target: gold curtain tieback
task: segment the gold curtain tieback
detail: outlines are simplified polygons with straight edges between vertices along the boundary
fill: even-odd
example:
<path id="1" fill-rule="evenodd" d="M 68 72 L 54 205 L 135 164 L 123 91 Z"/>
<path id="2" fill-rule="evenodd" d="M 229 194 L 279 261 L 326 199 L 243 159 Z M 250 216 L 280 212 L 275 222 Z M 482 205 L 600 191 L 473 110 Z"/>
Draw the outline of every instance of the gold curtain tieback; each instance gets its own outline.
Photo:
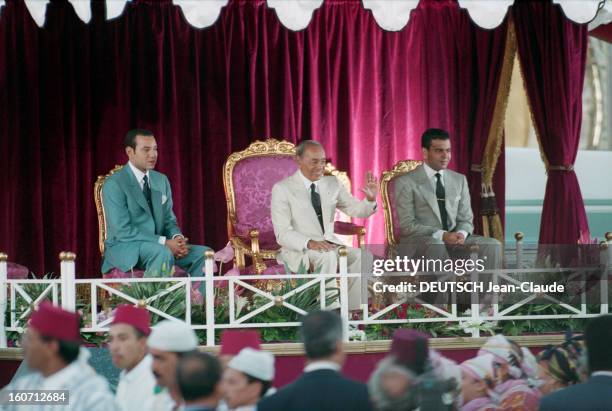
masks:
<path id="1" fill-rule="evenodd" d="M 574 165 L 572 164 L 568 164 L 566 165 L 557 165 L 549 166 L 547 170 L 548 171 L 573 171 L 574 169 Z"/>
<path id="2" fill-rule="evenodd" d="M 472 164 L 470 168 L 470 171 L 478 173 L 482 173 L 484 170 L 483 166 L 480 164 Z"/>

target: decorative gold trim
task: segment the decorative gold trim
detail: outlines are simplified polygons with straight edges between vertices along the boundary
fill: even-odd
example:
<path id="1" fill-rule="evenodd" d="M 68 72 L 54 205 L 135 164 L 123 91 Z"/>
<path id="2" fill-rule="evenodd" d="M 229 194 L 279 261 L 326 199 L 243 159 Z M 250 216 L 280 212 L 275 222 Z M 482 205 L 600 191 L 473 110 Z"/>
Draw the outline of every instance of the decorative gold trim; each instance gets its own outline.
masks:
<path id="1" fill-rule="evenodd" d="M 505 118 L 509 97 L 512 74 L 517 49 L 515 28 L 511 15 L 508 18 L 506 40 L 503 61 L 493 115 L 485 149 L 480 167 L 481 173 L 482 196 L 495 197 L 492 180 L 501 151 Z M 500 216 L 496 213 L 493 215 L 483 215 L 483 235 L 495 238 L 503 243 L 504 241 L 504 234 Z"/>
<path id="2" fill-rule="evenodd" d="M 72 252 L 68 251 L 64 251 L 59 253 L 59 259 L 62 261 L 75 261 L 76 259 L 76 254 Z"/>
<path id="3" fill-rule="evenodd" d="M 391 206 L 388 191 L 388 185 L 391 180 L 407 173 L 413 170 L 422 163 L 422 161 L 414 160 L 403 160 L 396 163 L 391 170 L 383 171 L 381 181 L 381 193 L 387 242 L 390 245 L 396 245 L 398 240 L 394 237 L 393 220 L 391 210 Z"/>
<path id="4" fill-rule="evenodd" d="M 99 246 L 100 252 L 103 257 L 104 254 L 104 244 L 107 236 L 105 212 L 103 203 L 102 198 L 102 189 L 103 185 L 108 177 L 109 177 L 118 171 L 124 166 L 121 165 L 117 165 L 107 174 L 98 176 L 96 181 L 94 184 L 94 198 L 96 209 L 98 221 L 99 233 Z"/>
<path id="5" fill-rule="evenodd" d="M 525 85 L 525 75 L 523 65 L 521 61 L 520 55 L 520 51 L 517 46 L 517 54 L 519 66 L 519 70 L 524 90 L 525 90 L 527 104 L 530 116 L 531 122 L 532 123 L 538 144 L 540 155 L 546 170 L 549 166 L 549 162 L 544 152 L 542 144 L 540 132 L 535 118 L 531 102 L 531 97 L 529 91 Z"/>
<path id="6" fill-rule="evenodd" d="M 452 337 L 450 338 L 432 338 L 429 340 L 431 348 L 439 350 L 452 350 L 475 349 L 480 348 L 489 337 L 471 338 L 473 337 Z M 372 353 L 383 353 L 389 351 L 391 342 L 390 340 L 377 340 L 379 341 L 351 342 L 344 343 L 344 351 L 349 354 Z M 565 341 L 564 335 L 560 334 L 544 335 L 522 336 L 511 337 L 513 341 L 524 347 L 542 347 L 549 344 L 556 345 Z M 277 356 L 291 356 L 304 355 L 303 344 L 299 343 L 275 343 L 273 344 L 262 344 L 262 349 L 270 352 Z M 0 350 L 0 360 L 22 360 L 23 356 L 21 348 L 6 348 Z M 200 346 L 199 350 L 212 353 L 218 353 L 220 348 L 219 346 L 212 347 Z"/>
<path id="7" fill-rule="evenodd" d="M 572 164 L 568 164 L 566 165 L 549 165 L 547 169 L 547 173 L 549 171 L 573 171 L 574 169 L 574 165 Z"/>
<path id="8" fill-rule="evenodd" d="M 501 147 L 503 140 L 503 133 L 505 117 L 509 98 L 510 88 L 515 56 L 517 52 L 516 35 L 513 21 L 510 14 L 508 20 L 506 42 L 502 68 L 500 78 L 493 116 L 484 155 L 482 161 L 482 182 L 489 186 L 492 186 L 492 180 L 501 151 Z"/>
<path id="9" fill-rule="evenodd" d="M 0 252 L 0 262 L 4 262 L 8 261 L 8 255 L 5 253 L 4 252 Z"/>
<path id="10" fill-rule="evenodd" d="M 327 162 L 324 171 L 324 175 L 329 176 L 335 176 L 341 183 L 346 189 L 350 193 L 352 193 L 352 186 L 351 181 L 346 171 L 338 171 L 335 166 L 331 162 Z"/>

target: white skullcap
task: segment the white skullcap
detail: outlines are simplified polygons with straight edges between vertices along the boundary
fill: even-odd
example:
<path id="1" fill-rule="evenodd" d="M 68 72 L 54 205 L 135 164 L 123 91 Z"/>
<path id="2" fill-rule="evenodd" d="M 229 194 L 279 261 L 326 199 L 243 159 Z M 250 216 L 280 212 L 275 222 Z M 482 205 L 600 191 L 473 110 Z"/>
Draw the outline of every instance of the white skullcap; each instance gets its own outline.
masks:
<path id="1" fill-rule="evenodd" d="M 495 362 L 495 357 L 491 354 L 486 354 L 478 355 L 478 356 L 467 360 L 460 364 L 460 368 L 469 373 L 473 376 L 479 379 L 483 379 L 488 378 L 493 379 L 494 375 L 493 363 Z"/>
<path id="2" fill-rule="evenodd" d="M 185 322 L 165 320 L 154 326 L 150 335 L 148 338 L 147 343 L 150 348 L 171 352 L 187 352 L 196 349 L 198 344 L 198 340 L 195 333 Z"/>
<path id="3" fill-rule="evenodd" d="M 265 381 L 273 381 L 275 370 L 274 366 L 275 358 L 271 353 L 257 350 L 247 347 L 243 349 L 229 362 L 228 367 L 234 369 L 257 379 Z"/>

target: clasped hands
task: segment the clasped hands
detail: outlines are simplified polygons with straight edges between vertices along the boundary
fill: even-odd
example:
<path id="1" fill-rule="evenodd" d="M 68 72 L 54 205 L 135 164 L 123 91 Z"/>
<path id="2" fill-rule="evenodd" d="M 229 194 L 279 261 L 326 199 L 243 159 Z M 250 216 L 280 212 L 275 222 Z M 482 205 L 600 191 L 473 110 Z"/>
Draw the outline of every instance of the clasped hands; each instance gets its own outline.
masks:
<path id="1" fill-rule="evenodd" d="M 325 252 L 333 250 L 337 247 L 337 245 L 324 240 L 323 241 L 309 240 L 307 244 L 307 248 L 313 250 L 323 252 Z"/>
<path id="2" fill-rule="evenodd" d="M 462 233 L 456 232 L 444 232 L 442 239 L 445 244 L 452 245 L 463 245 L 465 241 L 465 239 Z"/>
<path id="3" fill-rule="evenodd" d="M 165 241 L 165 245 L 169 248 L 176 259 L 179 259 L 188 255 L 190 247 L 188 243 L 188 238 L 181 236 L 176 237 Z"/>

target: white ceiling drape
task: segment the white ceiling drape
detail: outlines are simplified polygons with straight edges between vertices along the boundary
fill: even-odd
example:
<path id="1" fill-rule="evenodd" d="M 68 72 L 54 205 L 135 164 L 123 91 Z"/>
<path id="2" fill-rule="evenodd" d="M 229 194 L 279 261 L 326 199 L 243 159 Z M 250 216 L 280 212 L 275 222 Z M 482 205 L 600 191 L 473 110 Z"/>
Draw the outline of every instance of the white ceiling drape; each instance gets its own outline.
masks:
<path id="1" fill-rule="evenodd" d="M 371 11 L 379 26 L 385 30 L 396 31 L 403 29 L 408 23 L 411 11 L 418 6 L 419 0 L 362 0 L 363 7 Z M 590 30 L 602 24 L 609 24 L 612 20 L 612 0 L 551 0 L 561 6 L 567 18 L 580 24 L 589 23 Z M 321 6 L 324 0 L 267 0 L 268 7 L 274 9 L 281 23 L 289 29 L 296 31 L 307 27 L 315 10 Z M 501 24 L 514 0 L 458 0 L 460 7 L 465 8 L 476 25 L 491 30 Z M 173 4 L 180 7 L 187 21 L 196 28 L 203 28 L 214 24 L 228 0 L 173 0 Z M 28 10 L 38 26 L 44 26 L 46 10 L 49 0 L 24 0 Z M 87 24 L 91 18 L 91 0 L 69 0 L 79 18 Z M 106 0 L 107 19 L 116 18 L 123 13 L 126 3 L 132 0 Z M 5 4 L 5 0 L 0 0 L 0 7 Z"/>

